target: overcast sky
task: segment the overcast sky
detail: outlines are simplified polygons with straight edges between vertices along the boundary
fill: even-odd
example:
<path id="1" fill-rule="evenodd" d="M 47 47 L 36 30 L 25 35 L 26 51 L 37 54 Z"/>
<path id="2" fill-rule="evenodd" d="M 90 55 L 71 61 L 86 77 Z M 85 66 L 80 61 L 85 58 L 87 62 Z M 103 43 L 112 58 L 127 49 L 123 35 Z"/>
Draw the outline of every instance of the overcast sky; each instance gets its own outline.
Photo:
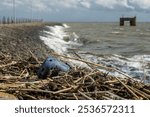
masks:
<path id="1" fill-rule="evenodd" d="M 33 12 L 33 17 L 36 18 L 43 18 L 44 20 L 51 21 L 102 21 L 118 21 L 120 16 L 137 16 L 138 21 L 150 21 L 150 0 L 15 0 L 16 2 L 16 16 L 18 17 L 22 17 L 31 18 L 32 10 Z M 0 17 L 4 16 L 12 16 L 13 12 L 12 7 L 13 0 L 0 0 Z"/>

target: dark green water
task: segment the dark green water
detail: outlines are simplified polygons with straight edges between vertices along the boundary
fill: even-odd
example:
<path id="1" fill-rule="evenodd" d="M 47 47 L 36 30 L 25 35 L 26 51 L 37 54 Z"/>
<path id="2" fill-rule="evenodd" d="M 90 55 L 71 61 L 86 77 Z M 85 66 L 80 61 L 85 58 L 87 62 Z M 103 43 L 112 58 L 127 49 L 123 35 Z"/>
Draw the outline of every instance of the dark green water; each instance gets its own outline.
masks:
<path id="1" fill-rule="evenodd" d="M 82 43 L 83 41 L 83 45 L 80 49 L 83 51 L 86 51 L 95 54 L 114 54 L 130 56 L 137 55 L 145 55 L 150 54 L 150 23 L 137 23 L 137 26 L 134 27 L 130 27 L 128 23 L 125 26 L 121 27 L 120 27 L 118 23 L 68 23 L 67 25 L 71 26 L 72 27 L 68 30 L 71 32 L 75 32 L 78 36 Z"/>

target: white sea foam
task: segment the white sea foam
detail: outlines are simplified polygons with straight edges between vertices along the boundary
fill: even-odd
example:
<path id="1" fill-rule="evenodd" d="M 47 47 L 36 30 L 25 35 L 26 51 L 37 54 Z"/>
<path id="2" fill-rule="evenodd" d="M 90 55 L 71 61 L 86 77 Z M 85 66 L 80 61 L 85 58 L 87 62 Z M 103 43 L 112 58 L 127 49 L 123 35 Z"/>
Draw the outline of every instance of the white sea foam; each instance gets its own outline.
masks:
<path id="1" fill-rule="evenodd" d="M 112 67 L 117 69 L 130 76 L 139 80 L 141 80 L 145 82 L 146 83 L 150 83 L 150 55 L 138 55 L 131 57 L 126 57 L 119 55 L 107 55 L 99 57 L 95 55 L 89 54 L 81 54 L 79 55 L 83 57 L 81 58 L 86 58 L 87 61 L 90 61 L 96 63 L 101 64 L 108 67 Z M 117 72 L 110 72 L 109 70 L 109 74 L 114 76 L 121 77 L 125 77 L 125 76 Z M 99 70 L 104 72 L 108 72 L 107 70 L 101 69 L 99 67 Z"/>
<path id="2" fill-rule="evenodd" d="M 71 34 L 73 35 L 69 35 L 66 31 L 67 27 L 68 28 L 70 27 L 65 24 L 62 25 L 64 26 L 46 26 L 46 27 L 48 30 L 49 31 L 45 30 L 43 31 L 44 35 L 45 36 L 40 36 L 40 39 L 44 41 L 45 44 L 56 52 L 60 54 L 62 54 L 68 51 L 67 50 L 69 47 L 70 49 L 72 45 L 79 45 L 81 44 L 77 43 L 78 39 L 78 36 L 74 33 Z M 68 40 L 67 42 L 65 39 L 66 37 Z"/>
<path id="3" fill-rule="evenodd" d="M 111 34 L 115 34 L 118 35 L 123 33 L 119 31 L 118 31 L 112 31 Z"/>
<path id="4" fill-rule="evenodd" d="M 62 25 L 64 26 L 47 26 L 48 31 L 44 30 L 44 32 L 43 30 L 44 36 L 40 36 L 40 39 L 44 41 L 44 42 L 49 48 L 53 50 L 57 53 L 59 54 L 63 54 L 67 53 L 67 54 L 67 56 L 72 57 L 72 55 L 68 53 L 68 49 L 75 45 L 77 47 L 81 46 L 83 44 L 79 43 L 78 42 L 78 38 L 79 38 L 74 31 L 72 34 L 67 33 L 66 29 L 70 27 L 69 26 L 65 24 Z M 79 61 L 73 60 L 69 59 L 71 60 L 68 60 L 68 63 L 72 66 L 88 67 L 88 65 L 84 63 Z M 69 39 L 67 40 L 69 41 L 65 41 L 65 38 Z"/>
<path id="5" fill-rule="evenodd" d="M 66 24 L 64 24 L 62 25 L 66 28 L 70 28 L 71 27 Z"/>

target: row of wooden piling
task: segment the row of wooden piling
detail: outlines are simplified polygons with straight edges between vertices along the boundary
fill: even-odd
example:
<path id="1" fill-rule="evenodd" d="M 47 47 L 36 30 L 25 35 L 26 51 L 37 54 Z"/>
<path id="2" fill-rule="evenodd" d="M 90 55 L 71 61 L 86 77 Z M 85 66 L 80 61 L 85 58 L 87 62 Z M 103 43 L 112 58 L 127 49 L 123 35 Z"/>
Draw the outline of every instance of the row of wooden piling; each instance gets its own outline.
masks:
<path id="1" fill-rule="evenodd" d="M 0 24 L 13 24 L 26 23 L 39 22 L 43 22 L 43 20 L 41 19 L 36 19 L 22 18 L 16 18 L 16 19 L 12 17 L 8 17 L 2 16 L 4 17 L 0 17 Z"/>

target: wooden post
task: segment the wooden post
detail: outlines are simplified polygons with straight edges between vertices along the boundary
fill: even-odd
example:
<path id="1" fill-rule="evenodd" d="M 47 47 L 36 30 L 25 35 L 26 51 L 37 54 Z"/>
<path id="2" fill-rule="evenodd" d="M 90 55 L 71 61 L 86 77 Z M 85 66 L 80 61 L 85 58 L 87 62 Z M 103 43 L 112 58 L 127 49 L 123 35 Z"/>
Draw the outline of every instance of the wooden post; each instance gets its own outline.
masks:
<path id="1" fill-rule="evenodd" d="M 3 18 L 2 24 L 6 24 L 6 19 L 4 15 Z"/>
<path id="2" fill-rule="evenodd" d="M 123 18 L 120 18 L 120 26 L 124 26 L 124 22 Z"/>

